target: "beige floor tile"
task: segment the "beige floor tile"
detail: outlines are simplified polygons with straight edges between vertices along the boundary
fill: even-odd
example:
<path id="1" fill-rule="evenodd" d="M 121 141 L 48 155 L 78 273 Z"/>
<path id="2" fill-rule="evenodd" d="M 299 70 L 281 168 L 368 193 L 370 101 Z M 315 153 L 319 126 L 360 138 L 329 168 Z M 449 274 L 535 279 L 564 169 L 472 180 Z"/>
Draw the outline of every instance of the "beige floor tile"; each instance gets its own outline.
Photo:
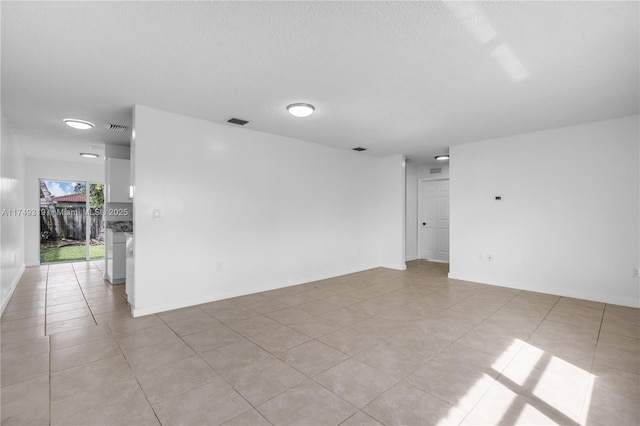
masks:
<path id="1" fill-rule="evenodd" d="M 335 414 L 323 398 L 349 404 L 326 388 L 309 381 L 308 376 L 320 377 L 346 363 L 358 363 L 400 382 L 380 394 L 361 411 L 348 412 L 342 424 L 413 424 L 456 423 L 477 402 L 462 424 L 527 424 L 574 423 L 598 425 L 640 423 L 639 409 L 640 309 L 625 307 L 447 279 L 448 266 L 424 261 L 410 261 L 406 272 L 381 268 L 158 314 L 132 319 L 123 294 L 124 286 L 112 286 L 103 280 L 104 260 L 28 268 L 4 312 L 2 342 L 3 426 L 50 424 L 159 424 L 149 402 L 163 405 L 164 419 L 193 418 L 196 423 L 223 423 L 252 426 L 270 423 L 225 382 L 231 381 L 266 407 L 282 405 L 271 414 L 273 423 L 318 424 L 317 419 Z M 341 393 L 368 376 L 357 374 L 358 368 L 348 368 L 338 379 L 348 384 Z M 34 386 L 51 378 L 51 420 L 48 402 Z M 25 398 L 14 397 L 33 390 L 37 405 L 24 411 Z M 230 325 L 259 344 L 254 343 L 220 322 Z M 127 362 L 114 340 L 114 335 L 129 358 Z M 33 325 L 44 314 L 47 326 Z M 362 394 L 375 393 L 365 383 Z M 214 394 L 207 406 L 200 400 Z M 101 325 L 81 320 L 92 317 Z"/>
<path id="2" fill-rule="evenodd" d="M 241 306 L 237 303 L 229 299 L 221 300 L 204 304 L 198 306 L 199 309 L 206 313 L 210 315 L 216 312 L 237 308 Z"/>
<path id="3" fill-rule="evenodd" d="M 1 361 L 1 370 L 2 374 L 0 378 L 0 385 L 4 387 L 39 377 L 49 375 L 49 352 L 41 352 L 34 354 L 27 354 L 20 358 L 9 360 L 3 358 Z"/>
<path id="4" fill-rule="evenodd" d="M 296 322 L 305 320 L 316 316 L 296 307 L 292 307 L 269 313 L 264 315 L 284 325 L 289 325 Z"/>
<path id="5" fill-rule="evenodd" d="M 498 372 L 472 364 L 463 364 L 442 358 L 434 358 L 409 375 L 405 382 L 433 396 L 466 413 L 470 411 L 491 386 L 498 376 Z"/>
<path id="6" fill-rule="evenodd" d="M 177 395 L 170 399 L 158 404 L 153 404 L 161 424 L 217 425 L 226 422 L 251 409 L 250 405 L 236 392 L 227 384 L 219 378 L 189 391 Z"/>
<path id="7" fill-rule="evenodd" d="M 601 335 L 598 341 L 594 362 L 601 365 L 604 365 L 633 373 L 640 374 L 640 338 L 627 337 L 610 334 L 608 335 Z"/>
<path id="8" fill-rule="evenodd" d="M 399 329 L 392 335 L 384 339 L 390 346 L 399 351 L 408 354 L 416 354 L 426 358 L 430 358 L 448 346 L 452 341 L 435 336 L 416 328 L 409 327 L 404 329 Z"/>
<path id="9" fill-rule="evenodd" d="M 198 357 L 196 356 L 183 359 L 175 363 L 166 365 L 150 370 L 137 372 L 136 376 L 143 390 L 149 401 L 153 404 L 158 404 L 170 401 L 177 395 L 191 390 L 212 381 L 216 380 L 219 376 L 211 367 Z"/>
<path id="10" fill-rule="evenodd" d="M 272 353 L 277 353 L 285 351 L 313 339 L 308 336 L 288 327 L 284 326 L 280 328 L 268 331 L 257 336 L 251 337 L 252 341 L 268 351 Z"/>
<path id="11" fill-rule="evenodd" d="M 110 322 L 109 326 L 113 332 L 116 336 L 136 331 L 161 325 L 165 324 L 155 315 L 150 315 L 136 318 L 130 318 L 124 319 L 120 321 Z"/>
<path id="12" fill-rule="evenodd" d="M 314 338 L 318 338 L 325 335 L 342 329 L 344 326 L 331 320 L 321 317 L 315 317 L 310 319 L 294 322 L 288 326 L 306 335 Z"/>
<path id="13" fill-rule="evenodd" d="M 196 306 L 191 307 L 182 308 L 164 312 L 158 313 L 157 315 L 163 322 L 168 323 L 172 323 L 178 321 L 189 319 L 198 318 L 210 318 L 207 314 Z"/>
<path id="14" fill-rule="evenodd" d="M 132 351 L 153 345 L 175 343 L 180 341 L 179 337 L 166 325 L 163 325 L 139 330 L 117 336 L 117 340 L 125 354 Z"/>
<path id="15" fill-rule="evenodd" d="M 282 324 L 263 315 L 254 317 L 241 321 L 230 323 L 227 326 L 246 337 L 250 337 L 258 335 L 267 331 L 282 327 Z"/>
<path id="16" fill-rule="evenodd" d="M 88 327 L 92 327 L 96 326 L 96 322 L 92 316 L 78 318 L 65 320 L 46 324 L 46 331 L 47 335 L 51 335 L 57 333 L 68 331 L 80 328 Z"/>
<path id="17" fill-rule="evenodd" d="M 498 425 L 518 424 L 525 425 L 547 425 L 556 424 L 565 425 L 578 423 L 578 419 L 558 410 L 553 406 L 542 400 L 519 394 L 517 388 L 508 383 L 502 383 L 498 381 L 494 383 L 464 420 L 462 424 L 467 425 L 489 424 Z"/>
<path id="18" fill-rule="evenodd" d="M 94 318 L 97 324 L 107 324 L 111 322 L 115 322 L 120 321 L 127 318 L 132 318 L 129 307 L 126 305 L 122 305 L 122 308 L 118 310 L 107 312 L 96 314 L 98 313 L 94 313 Z M 108 304 L 104 306 L 109 306 Z"/>
<path id="19" fill-rule="evenodd" d="M 229 421 L 224 423 L 225 426 L 271 426 L 271 423 L 266 420 L 257 410 L 253 409 L 240 415 Z"/>
<path id="20" fill-rule="evenodd" d="M 246 307 L 252 304 L 259 302 L 271 300 L 268 296 L 257 293 L 237 297 L 230 299 L 232 301 Z"/>
<path id="21" fill-rule="evenodd" d="M 56 322 L 85 317 L 91 317 L 92 313 L 86 305 L 83 307 L 78 309 L 61 312 L 55 313 L 51 313 L 47 312 L 47 316 L 46 321 L 48 324 Z"/>
<path id="22" fill-rule="evenodd" d="M 371 317 L 358 322 L 351 325 L 350 328 L 381 338 L 385 338 L 395 334 L 400 327 L 406 326 L 406 323 L 397 322 L 392 320 L 386 319 L 377 316 L 375 317 Z"/>
<path id="23" fill-rule="evenodd" d="M 607 305 L 603 319 L 601 333 L 607 335 L 611 334 L 624 336 L 627 337 L 636 337 L 640 336 L 640 316 L 619 314 L 608 308 L 612 305 Z"/>
<path id="24" fill-rule="evenodd" d="M 37 338 L 45 336 L 45 329 L 44 325 L 38 325 L 40 326 L 31 327 L 23 329 L 15 330 L 1 333 L 2 337 L 2 345 L 4 345 L 16 342 L 21 341 Z"/>
<path id="25" fill-rule="evenodd" d="M 361 321 L 370 317 L 370 315 L 355 310 L 351 310 L 346 307 L 345 307 L 320 315 L 324 318 L 328 319 L 344 326 L 348 326 Z"/>
<path id="26" fill-rule="evenodd" d="M 342 352 L 352 356 L 357 354 L 374 345 L 380 342 L 380 339 L 363 332 L 358 331 L 351 328 L 345 328 L 345 329 L 326 335 L 318 339 L 320 341 Z"/>
<path id="27" fill-rule="evenodd" d="M 55 372 L 102 359 L 113 357 L 122 353 L 118 344 L 113 337 L 108 337 L 103 339 L 68 347 L 61 349 L 53 350 L 50 355 L 51 371 Z"/>
<path id="28" fill-rule="evenodd" d="M 387 425 L 432 425 L 457 424 L 464 418 L 464 413 L 459 411 L 438 399 L 405 383 L 400 382 L 388 390 L 364 408 L 364 412 L 381 423 Z"/>
<path id="29" fill-rule="evenodd" d="M 278 300 L 271 298 L 267 298 L 269 299 L 261 301 L 248 305 L 247 307 L 252 310 L 261 314 L 265 314 L 288 308 L 291 306 Z"/>
<path id="30" fill-rule="evenodd" d="M 285 294 L 280 296 L 274 296 L 275 299 L 287 305 L 292 307 L 297 306 L 301 304 L 315 301 L 315 299 L 306 295 L 302 294 Z"/>
<path id="31" fill-rule="evenodd" d="M 50 426 L 49 411 L 48 403 L 46 409 L 42 411 L 31 410 L 12 416 L 2 420 L 2 426 L 22 426 L 26 425 L 33 426 Z"/>
<path id="32" fill-rule="evenodd" d="M 604 366 L 594 366 L 591 389 L 587 396 L 581 419 L 583 424 L 612 425 L 635 425 L 640 424 L 640 388 L 640 375 L 627 372 Z"/>
<path id="33" fill-rule="evenodd" d="M 370 348 L 365 350 L 356 356 L 355 358 L 396 378 L 400 380 L 428 361 L 428 358 L 415 354 L 407 354 L 396 350 L 386 343 L 380 343 Z"/>
<path id="34" fill-rule="evenodd" d="M 122 389 L 135 388 L 137 382 L 132 371 L 123 355 L 119 355 L 112 357 L 81 365 L 51 374 L 51 403 L 65 400 L 79 393 L 83 393 L 96 396 L 109 396 L 113 394 L 117 395 Z"/>
<path id="35" fill-rule="evenodd" d="M 285 352 L 278 354 L 279 358 L 299 371 L 310 377 L 312 377 L 322 372 L 348 358 L 348 355 L 338 351 L 318 341 L 313 340 L 293 348 Z"/>
<path id="36" fill-rule="evenodd" d="M 324 300 L 317 300 L 315 301 L 301 304 L 296 307 L 307 312 L 313 315 L 321 315 L 341 308 L 341 306 L 333 303 L 328 302 Z"/>
<path id="37" fill-rule="evenodd" d="M 168 324 L 173 331 L 180 336 L 185 336 L 189 334 L 220 326 L 222 324 L 216 320 L 203 313 L 202 312 L 203 317 L 195 317 L 179 320 Z"/>
<path id="38" fill-rule="evenodd" d="M 17 330 L 39 326 L 44 324 L 45 320 L 45 315 L 39 315 L 39 316 L 24 318 L 25 319 L 8 320 L 3 320 L 1 324 L 1 332 L 3 333 Z"/>
<path id="39" fill-rule="evenodd" d="M 275 358 L 271 354 L 253 343 L 243 338 L 243 339 L 220 348 L 210 351 L 202 353 L 200 356 L 220 374 L 225 377 L 237 370 L 249 366 L 257 364 L 265 360 Z"/>
<path id="40" fill-rule="evenodd" d="M 90 393 L 78 393 L 68 398 L 51 403 L 51 425 L 85 425 L 90 424 L 137 425 L 158 424 L 152 410 L 139 386 L 135 383 L 128 386 L 122 386 L 115 392 L 105 392 L 101 390 Z"/>
<path id="41" fill-rule="evenodd" d="M 341 426 L 383 426 L 381 423 L 374 419 L 370 416 L 361 411 L 358 411 L 341 424 Z"/>
<path id="42" fill-rule="evenodd" d="M 252 310 L 245 307 L 240 307 L 238 308 L 233 308 L 212 312 L 211 316 L 224 324 L 228 324 L 244 320 L 260 315 L 260 314 Z"/>
<path id="43" fill-rule="evenodd" d="M 131 351 L 125 352 L 127 360 L 135 372 L 142 371 L 146 371 L 170 364 L 195 355 L 195 352 L 185 343 L 181 341 L 177 341 L 172 343 L 162 343 L 144 347 Z"/>
<path id="44" fill-rule="evenodd" d="M 323 425 L 338 425 L 358 410 L 355 407 L 313 381 L 307 381 L 281 394 L 261 405 L 256 408 L 273 424 L 286 425 L 316 424 Z"/>
<path id="45" fill-rule="evenodd" d="M 50 341 L 48 336 L 19 341 L 2 345 L 0 352 L 0 359 L 4 362 L 16 361 L 25 357 L 25 355 L 34 355 L 44 353 L 49 353 Z"/>
<path id="46" fill-rule="evenodd" d="M 6 312 L 2 315 L 2 322 L 8 321 L 19 320 L 33 317 L 44 316 L 45 314 L 45 307 L 38 307 L 40 308 L 35 308 L 24 310 L 17 310 Z"/>
<path id="47" fill-rule="evenodd" d="M 397 379 L 356 359 L 349 359 L 316 376 L 314 380 L 344 399 L 359 408 L 362 408 L 386 390 L 397 382 Z"/>
<path id="48" fill-rule="evenodd" d="M 86 302 L 85 297 L 81 294 L 75 296 L 67 296 L 56 298 L 47 298 L 46 305 L 48 307 L 62 305 L 71 303 Z"/>
<path id="49" fill-rule="evenodd" d="M 258 405 L 287 390 L 307 380 L 307 377 L 297 371 L 280 360 L 271 358 L 263 361 L 259 363 L 236 369 L 225 376 L 225 379 L 248 401 L 254 406 Z"/>
<path id="50" fill-rule="evenodd" d="M 14 423 L 20 415 L 31 412 L 39 413 L 48 412 L 49 408 L 49 377 L 46 375 L 39 377 L 24 381 L 11 385 L 2 387 L 1 392 L 1 406 L 2 424 L 13 419 Z"/>
<path id="51" fill-rule="evenodd" d="M 48 337 L 51 343 L 51 350 L 57 350 L 72 346 L 84 344 L 94 341 L 112 337 L 113 335 L 109 327 L 105 325 L 96 325 L 98 326 L 81 328 L 65 332 L 56 333 Z"/>
<path id="52" fill-rule="evenodd" d="M 221 325 L 220 326 L 211 328 L 184 336 L 182 338 L 192 349 L 198 353 L 214 350 L 244 339 L 241 335 L 232 330 L 228 327 Z"/>
<path id="53" fill-rule="evenodd" d="M 546 319 L 551 321 L 589 328 L 600 328 L 602 317 L 602 311 L 588 308 L 583 309 L 589 313 L 587 314 L 574 311 L 568 312 L 565 310 L 553 310 L 547 315 Z"/>
<path id="54" fill-rule="evenodd" d="M 72 311 L 85 308 L 88 308 L 87 302 L 83 300 L 81 301 L 68 303 L 51 306 L 47 306 L 46 311 L 47 316 L 51 316 L 49 315 L 54 314 Z"/>
<path id="55" fill-rule="evenodd" d="M 31 309 L 42 308 L 46 306 L 46 303 L 43 299 L 42 301 L 24 302 L 21 303 L 10 300 L 6 307 L 4 312 L 5 314 L 9 312 L 27 310 Z"/>

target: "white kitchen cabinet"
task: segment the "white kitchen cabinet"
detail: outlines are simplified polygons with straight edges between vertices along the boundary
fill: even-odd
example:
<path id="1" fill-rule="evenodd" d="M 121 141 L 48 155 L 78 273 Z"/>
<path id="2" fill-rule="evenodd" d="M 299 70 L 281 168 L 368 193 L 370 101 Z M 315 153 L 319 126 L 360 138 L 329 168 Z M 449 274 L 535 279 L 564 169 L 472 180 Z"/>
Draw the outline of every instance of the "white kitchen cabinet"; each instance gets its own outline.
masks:
<path id="1" fill-rule="evenodd" d="M 115 232 L 111 229 L 107 229 L 105 234 L 106 238 L 105 245 L 105 261 L 107 280 L 113 284 L 120 284 L 125 282 L 126 272 L 126 257 L 125 236 L 124 232 Z"/>
<path id="2" fill-rule="evenodd" d="M 106 171 L 105 194 L 106 202 L 111 203 L 128 203 L 132 201 L 130 197 L 130 160 L 113 158 L 106 158 Z"/>

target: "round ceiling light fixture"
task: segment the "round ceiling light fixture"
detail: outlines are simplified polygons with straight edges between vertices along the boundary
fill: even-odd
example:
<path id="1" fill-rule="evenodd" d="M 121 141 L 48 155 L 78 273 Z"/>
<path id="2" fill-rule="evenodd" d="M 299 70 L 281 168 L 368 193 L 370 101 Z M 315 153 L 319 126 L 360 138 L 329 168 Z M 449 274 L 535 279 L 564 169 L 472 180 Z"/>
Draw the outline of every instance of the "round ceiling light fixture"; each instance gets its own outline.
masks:
<path id="1" fill-rule="evenodd" d="M 313 105 L 306 103 L 295 103 L 287 106 L 287 109 L 290 114 L 296 117 L 306 117 L 310 115 L 315 111 L 315 107 Z"/>
<path id="2" fill-rule="evenodd" d="M 99 158 L 99 156 L 98 154 L 90 153 L 80 153 L 80 156 L 87 158 Z"/>
<path id="3" fill-rule="evenodd" d="M 442 154 L 434 157 L 436 160 L 440 161 L 444 161 L 449 160 L 450 157 L 449 154 Z"/>
<path id="4" fill-rule="evenodd" d="M 67 118 L 66 118 L 62 121 L 69 126 L 75 129 L 82 130 L 86 130 L 90 129 L 94 127 L 94 124 L 90 122 L 82 120 Z"/>

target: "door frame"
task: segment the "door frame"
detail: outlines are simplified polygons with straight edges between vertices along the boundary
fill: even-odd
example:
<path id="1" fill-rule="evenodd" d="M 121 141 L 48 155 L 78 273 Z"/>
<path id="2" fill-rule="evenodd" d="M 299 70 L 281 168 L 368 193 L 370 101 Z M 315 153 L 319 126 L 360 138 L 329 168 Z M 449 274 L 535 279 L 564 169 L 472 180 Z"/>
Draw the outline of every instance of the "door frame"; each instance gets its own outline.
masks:
<path id="1" fill-rule="evenodd" d="M 416 208 L 417 208 L 416 234 L 417 244 L 417 260 L 428 260 L 421 257 L 422 249 L 421 245 L 422 245 L 420 233 L 420 224 L 421 220 L 420 218 L 422 199 L 422 191 L 421 191 L 423 183 L 428 183 L 441 181 L 444 182 L 444 181 L 448 182 L 451 180 L 448 178 L 418 178 L 418 200 Z M 444 263 L 450 263 L 445 261 L 429 259 L 429 261 L 433 262 Z"/>

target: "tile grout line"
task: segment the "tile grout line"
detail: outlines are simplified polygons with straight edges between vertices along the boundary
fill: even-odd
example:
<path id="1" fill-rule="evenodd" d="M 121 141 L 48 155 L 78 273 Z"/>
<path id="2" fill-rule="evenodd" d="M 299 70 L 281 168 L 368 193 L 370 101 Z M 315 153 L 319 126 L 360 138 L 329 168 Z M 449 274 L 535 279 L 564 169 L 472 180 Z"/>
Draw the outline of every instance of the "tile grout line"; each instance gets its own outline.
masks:
<path id="1" fill-rule="evenodd" d="M 106 325 L 110 332 L 128 366 L 140 389 L 159 424 L 162 425 L 162 424 L 155 409 L 149 399 L 136 374 L 118 340 L 114 332 L 109 323 L 106 324 Z"/>
<path id="2" fill-rule="evenodd" d="M 91 316 L 94 322 L 94 325 L 98 325 L 92 310 L 89 304 L 83 289 L 81 285 L 80 284 L 75 268 L 72 262 L 72 268 L 74 272 L 74 275 L 76 279 L 76 282 L 83 296 L 85 303 L 91 314 Z"/>

